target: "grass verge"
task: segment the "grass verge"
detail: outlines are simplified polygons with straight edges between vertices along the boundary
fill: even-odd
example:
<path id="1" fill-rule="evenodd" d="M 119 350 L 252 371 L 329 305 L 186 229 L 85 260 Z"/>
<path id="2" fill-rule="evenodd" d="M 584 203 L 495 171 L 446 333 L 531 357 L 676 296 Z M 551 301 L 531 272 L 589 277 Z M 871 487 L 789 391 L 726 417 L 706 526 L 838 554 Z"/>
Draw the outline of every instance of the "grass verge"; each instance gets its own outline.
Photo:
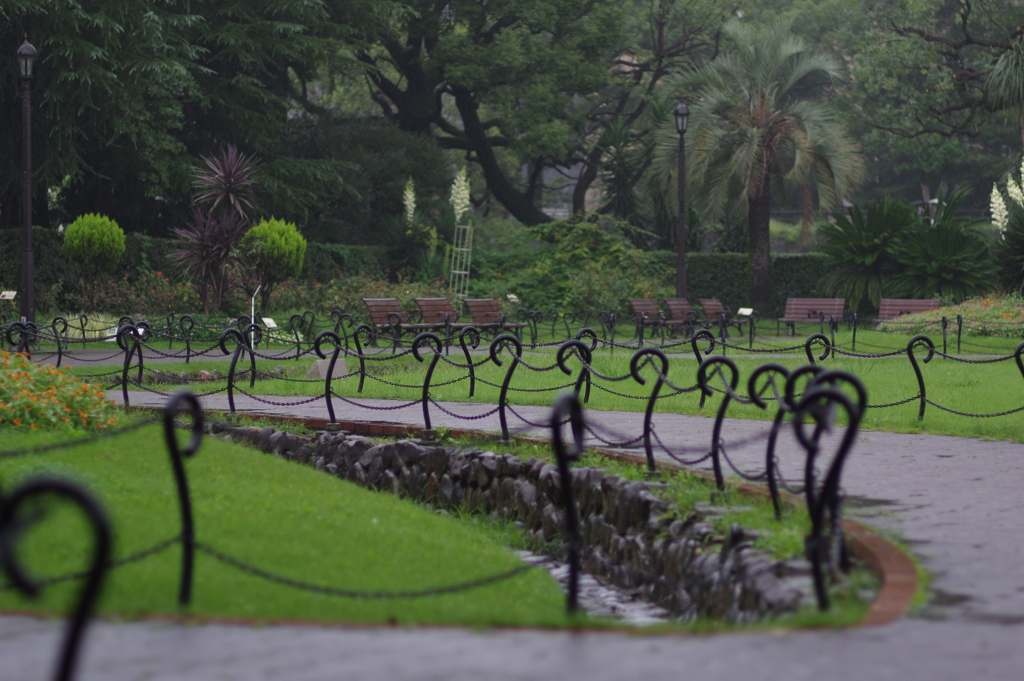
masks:
<path id="1" fill-rule="evenodd" d="M 197 539 L 269 571 L 317 584 L 367 591 L 417 590 L 472 580 L 514 569 L 521 562 L 487 532 L 388 495 L 376 494 L 310 469 L 207 437 L 200 452 L 187 463 L 195 508 Z M 561 591 L 544 570 L 531 570 L 501 582 L 453 594 L 415 599 L 378 600 L 329 597 L 263 581 L 198 553 L 193 605 L 181 612 L 176 604 L 180 549 L 176 548 L 111 572 L 99 612 L 121 616 L 190 614 L 198 617 L 369 623 L 559 626 L 568 624 Z M 158 425 L 151 425 L 134 432 L 66 450 L 0 461 L 3 488 L 9 489 L 22 478 L 45 473 L 76 479 L 94 492 L 105 505 L 116 529 L 115 557 L 125 556 L 176 535 L 180 530 L 172 478 Z M 82 569 L 88 552 L 82 520 L 70 509 L 59 508 L 24 534 L 21 556 L 31 573 L 42 578 Z M 78 587 L 70 583 L 47 588 L 40 599 L 32 602 L 12 592 L 0 593 L 0 610 L 64 612 Z M 5 432 L 4 449 L 45 444 L 60 436 Z"/>

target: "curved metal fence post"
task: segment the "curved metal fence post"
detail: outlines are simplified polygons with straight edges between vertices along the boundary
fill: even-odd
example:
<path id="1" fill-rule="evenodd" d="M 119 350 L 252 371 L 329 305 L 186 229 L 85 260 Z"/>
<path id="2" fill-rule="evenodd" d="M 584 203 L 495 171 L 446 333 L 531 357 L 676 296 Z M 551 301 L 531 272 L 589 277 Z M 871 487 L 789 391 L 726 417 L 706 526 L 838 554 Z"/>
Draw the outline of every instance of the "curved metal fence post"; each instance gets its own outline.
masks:
<path id="1" fill-rule="evenodd" d="M 935 345 L 927 335 L 916 335 L 907 343 L 907 352 L 908 358 L 912 365 L 919 385 L 919 394 L 920 404 L 918 420 L 922 420 L 925 412 L 926 400 L 926 391 L 923 376 L 913 350 L 915 345 L 921 343 L 927 346 L 928 352 L 923 362 L 927 363 L 933 358 Z"/>
<path id="2" fill-rule="evenodd" d="M 775 453 L 777 438 L 786 415 L 791 409 L 791 404 L 785 398 L 785 384 L 790 380 L 790 371 L 785 367 L 776 363 L 768 363 L 756 368 L 749 378 L 747 384 L 751 402 L 760 409 L 767 410 L 768 404 L 763 398 L 764 391 L 770 387 L 774 391 L 777 408 L 768 440 L 766 451 L 766 479 L 770 494 L 776 519 L 781 519 L 781 502 L 778 489 L 777 470 L 777 463 Z M 763 375 L 767 375 L 768 379 L 762 388 L 757 389 L 757 381 Z M 772 373 L 779 374 L 783 387 L 781 391 Z"/>
<path id="3" fill-rule="evenodd" d="M 444 344 L 441 338 L 432 332 L 422 332 L 415 337 L 412 344 L 412 353 L 417 361 L 423 362 L 424 358 L 420 355 L 420 346 L 428 342 L 434 346 L 434 355 L 428 367 L 422 389 L 422 407 L 424 418 L 424 427 L 429 430 L 431 426 L 429 410 L 429 389 L 434 369 L 444 348 Z"/>
<path id="4" fill-rule="evenodd" d="M 659 348 L 649 347 L 639 349 L 632 357 L 630 363 L 630 372 L 633 378 L 641 385 L 645 385 L 646 381 L 640 373 L 641 363 L 645 366 L 656 358 L 660 364 L 660 368 L 656 368 L 657 378 L 649 396 L 644 418 L 643 437 L 649 475 L 657 474 L 651 439 L 653 410 L 657 400 L 661 387 L 664 383 L 669 366 L 668 358 Z M 652 356 L 648 360 L 647 356 Z"/>
<path id="5" fill-rule="evenodd" d="M 93 549 L 88 569 L 68 624 L 54 678 L 58 681 L 70 681 L 74 676 L 79 650 L 87 623 L 92 614 L 105 582 L 105 575 L 111 559 L 112 533 L 109 519 L 102 507 L 92 496 L 77 484 L 62 479 L 45 477 L 30 480 L 16 488 L 0 506 L 0 563 L 14 586 L 29 597 L 37 596 L 42 586 L 33 580 L 22 567 L 14 553 L 18 532 L 24 528 L 24 519 L 18 517 L 19 506 L 33 498 L 52 494 L 69 499 L 84 513 L 93 533 Z"/>
<path id="6" fill-rule="evenodd" d="M 841 515 L 840 479 L 843 467 L 858 433 L 862 412 L 843 392 L 835 388 L 819 386 L 810 387 L 794 409 L 794 425 L 798 440 L 807 452 L 808 479 L 805 485 L 805 493 L 812 530 L 805 540 L 805 549 L 812 566 L 812 573 L 819 610 L 829 610 L 829 600 L 824 569 L 828 554 L 844 551 L 845 545 L 842 532 Z M 831 462 L 820 490 L 816 489 L 813 478 L 814 462 L 820 450 L 820 434 L 832 420 L 831 412 L 838 405 L 846 411 L 849 421 L 836 454 Z M 815 422 L 814 435 L 807 436 L 804 420 L 809 415 Z M 824 535 L 826 528 L 826 513 L 831 526 L 830 538 Z"/>
<path id="7" fill-rule="evenodd" d="M 962 314 L 957 314 L 957 354 L 961 354 L 961 339 L 963 323 L 963 318 Z"/>
<path id="8" fill-rule="evenodd" d="M 82 334 L 82 350 L 86 349 L 87 344 L 86 335 L 86 327 L 89 321 L 87 315 L 83 314 L 79 314 L 79 321 L 80 327 Z"/>
<path id="9" fill-rule="evenodd" d="M 941 326 L 943 349 L 943 355 L 947 355 L 947 336 L 948 320 L 947 316 L 943 315 L 941 319 Z M 943 359 L 947 359 L 944 356 Z"/>
<path id="10" fill-rule="evenodd" d="M 115 338 L 117 345 L 123 350 L 125 354 L 122 371 L 122 393 L 124 405 L 126 407 L 130 406 L 128 388 L 129 380 L 128 376 L 131 366 L 131 360 L 137 350 L 141 356 L 141 351 L 139 343 L 138 331 L 136 327 L 132 325 L 126 324 L 118 329 Z M 130 336 L 130 341 L 126 338 Z"/>
<path id="11" fill-rule="evenodd" d="M 138 360 L 138 380 L 140 387 L 143 381 L 144 361 L 143 350 L 142 345 L 152 337 L 151 331 L 147 322 L 143 321 L 139 321 L 135 326 L 135 330 Z"/>
<path id="12" fill-rule="evenodd" d="M 335 346 L 329 363 L 328 370 L 325 380 L 324 396 L 327 406 L 331 423 L 335 423 L 336 421 L 332 400 L 331 384 L 337 359 L 341 350 L 341 340 L 336 332 L 330 330 L 326 330 L 319 333 L 315 339 L 314 346 L 316 354 L 322 359 L 326 359 L 326 356 L 322 348 L 322 344 L 325 340 L 330 342 Z"/>
<path id="13" fill-rule="evenodd" d="M 471 354 L 466 342 L 467 335 L 470 339 L 470 347 L 474 349 L 478 348 L 481 340 L 481 335 L 478 329 L 472 326 L 467 326 L 462 329 L 459 334 L 459 342 L 464 354 L 467 363 L 469 375 L 469 397 L 473 397 L 475 393 L 475 369 Z"/>
<path id="14" fill-rule="evenodd" d="M 194 525 L 189 487 L 182 457 L 191 457 L 197 452 L 202 442 L 204 418 L 199 399 L 192 392 L 182 391 L 171 397 L 163 409 L 163 421 L 165 442 L 169 452 L 177 490 L 182 524 L 182 570 L 178 598 L 179 607 L 190 604 L 193 576 L 195 542 Z M 189 445 L 180 451 L 174 427 L 174 417 L 182 408 L 187 408 L 193 420 Z"/>
<path id="15" fill-rule="evenodd" d="M 235 406 L 233 396 L 235 371 L 240 354 L 245 351 L 246 347 L 244 336 L 235 328 L 231 327 L 224 330 L 219 339 L 218 343 L 221 350 L 224 355 L 231 354 L 226 345 L 227 338 L 233 338 L 236 342 L 236 347 L 233 353 L 229 367 L 227 382 L 227 391 L 229 402 L 230 413 L 235 414 Z"/>
<path id="16" fill-rule="evenodd" d="M 173 342 L 174 338 L 173 333 L 173 329 L 175 314 L 172 312 L 166 315 L 166 320 L 165 331 L 168 337 L 168 350 L 173 349 Z"/>
<path id="17" fill-rule="evenodd" d="M 300 332 L 306 321 L 305 317 L 303 315 L 293 314 L 289 320 L 289 324 L 294 334 L 296 345 L 296 355 L 295 359 L 298 360 L 301 356 L 301 347 L 302 343 L 301 339 Z"/>
<path id="18" fill-rule="evenodd" d="M 562 395 L 557 401 L 551 417 L 552 441 L 560 475 L 566 520 L 566 540 L 569 570 L 569 580 L 567 598 L 567 613 L 574 616 L 578 608 L 579 578 L 581 557 L 580 552 L 580 536 L 579 523 L 569 463 L 580 459 L 583 453 L 583 443 L 585 423 L 581 404 L 575 394 Z M 568 417 L 573 439 L 573 448 L 571 452 L 567 452 L 562 436 L 561 424 L 564 417 Z"/>
<path id="19" fill-rule="evenodd" d="M 191 349 L 190 341 L 191 339 L 191 333 L 194 328 L 195 323 L 193 318 L 191 315 L 185 314 L 179 319 L 179 323 L 182 333 L 182 337 L 185 343 L 186 350 L 185 363 L 188 364 L 190 359 Z"/>
<path id="20" fill-rule="evenodd" d="M 714 423 L 712 437 L 712 447 L 710 453 L 717 487 L 720 491 L 725 489 L 724 480 L 721 464 L 721 430 L 727 408 L 731 400 L 735 399 L 735 390 L 738 384 L 739 372 L 735 363 L 729 358 L 723 355 L 718 355 L 704 360 L 698 369 L 697 379 L 703 394 L 707 396 L 713 395 L 713 391 L 708 384 L 708 372 L 710 367 L 719 364 L 725 365 L 730 371 L 731 375 L 725 382 L 726 388 Z M 712 373 L 721 375 L 721 368 L 715 368 Z"/>
<path id="21" fill-rule="evenodd" d="M 571 376 L 572 370 L 566 365 L 566 356 L 570 350 L 574 350 L 581 362 L 582 366 L 580 372 L 574 385 L 573 392 L 578 398 L 580 390 L 584 381 L 589 374 L 589 366 L 591 362 L 591 349 L 584 343 L 580 340 L 575 339 L 571 339 L 560 345 L 556 355 L 556 362 L 560 370 L 567 376 Z"/>
<path id="22" fill-rule="evenodd" d="M 31 354 L 28 341 L 28 328 L 26 324 L 20 321 L 13 321 L 7 327 L 5 333 L 7 341 L 11 347 L 15 347 L 14 351 L 18 353 L 25 353 L 31 360 Z M 15 332 L 17 332 L 17 342 L 14 340 L 15 336 Z"/>
<path id="23" fill-rule="evenodd" d="M 259 345 L 263 338 L 262 330 L 256 323 L 250 323 L 243 329 L 242 334 L 250 360 L 250 388 L 254 388 L 257 373 L 256 364 L 256 356 L 254 351 L 254 347 Z"/>
<path id="24" fill-rule="evenodd" d="M 821 341 L 824 346 L 823 353 L 817 359 L 823 361 L 829 357 L 833 346 L 825 335 L 821 333 L 816 333 L 809 335 L 804 344 L 805 353 L 810 364 L 815 364 L 815 358 L 812 346 L 815 341 Z"/>
<path id="25" fill-rule="evenodd" d="M 704 358 L 698 346 L 698 341 L 702 339 L 707 340 L 709 344 L 707 348 L 703 353 L 704 356 L 710 355 L 715 346 L 716 342 L 713 334 L 707 329 L 699 329 L 693 333 L 690 341 L 692 350 L 696 357 L 698 364 L 698 369 Z M 706 396 L 702 390 L 699 403 L 699 408 L 703 408 L 705 404 Z"/>
<path id="26" fill-rule="evenodd" d="M 498 408 L 503 441 L 509 441 L 509 434 L 506 415 L 507 397 L 508 388 L 513 374 L 518 364 L 522 354 L 522 345 L 514 335 L 508 334 L 503 334 L 493 339 L 489 347 L 490 360 L 498 367 L 503 366 L 498 353 L 506 344 L 511 344 L 514 348 L 513 358 L 505 377 L 500 391 Z"/>
<path id="27" fill-rule="evenodd" d="M 368 324 L 360 324 L 354 330 L 352 336 L 359 360 L 360 372 L 359 370 L 360 377 L 357 392 L 361 393 L 363 389 L 366 374 L 365 365 L 365 359 L 362 346 L 359 339 L 359 333 L 365 330 L 372 343 L 374 335 L 373 329 Z"/>
<path id="28" fill-rule="evenodd" d="M 591 358 L 588 363 L 592 361 L 593 353 L 598 345 L 598 337 L 595 331 L 588 327 L 582 327 L 575 338 L 581 341 L 586 338 L 590 340 L 590 344 L 589 349 Z M 589 399 L 591 394 L 592 377 L 592 373 L 589 369 L 583 374 L 581 374 L 585 383 L 585 389 L 583 403 L 589 403 Z M 577 381 L 576 394 L 579 395 L 579 381 Z"/>
<path id="29" fill-rule="evenodd" d="M 852 351 L 856 353 L 856 340 L 858 325 L 858 315 L 855 313 L 851 313 L 852 323 Z"/>
<path id="30" fill-rule="evenodd" d="M 53 331 L 57 352 L 57 360 L 56 367 L 59 368 L 61 366 L 64 346 L 67 341 L 66 334 L 69 327 L 68 320 L 62 316 L 55 316 L 51 323 L 51 330 Z M 58 331 L 58 324 L 63 328 Z"/>

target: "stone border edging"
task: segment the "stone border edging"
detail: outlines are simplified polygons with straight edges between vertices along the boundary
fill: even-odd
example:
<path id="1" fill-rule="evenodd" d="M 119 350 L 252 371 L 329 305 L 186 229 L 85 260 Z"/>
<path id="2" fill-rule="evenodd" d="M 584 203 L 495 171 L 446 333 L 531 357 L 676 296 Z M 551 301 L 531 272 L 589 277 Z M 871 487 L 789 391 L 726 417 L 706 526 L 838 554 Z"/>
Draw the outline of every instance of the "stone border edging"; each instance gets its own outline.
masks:
<path id="1" fill-rule="evenodd" d="M 843 525 L 851 552 L 866 563 L 881 581 L 881 586 L 866 614 L 856 626 L 876 626 L 891 623 L 904 615 L 911 605 L 919 585 L 919 576 L 915 565 L 902 549 L 871 528 L 853 520 L 845 519 Z M 361 435 L 388 437 L 415 437 L 423 431 L 422 426 L 393 423 L 338 420 L 337 424 L 344 430 Z M 298 424 L 314 430 L 323 430 L 328 419 L 245 412 L 247 416 L 261 417 Z M 609 457 L 646 465 L 646 458 L 593 446 L 589 449 Z M 741 482 L 734 487 L 743 494 L 765 497 L 768 493 L 766 489 L 748 482 Z M 455 437 L 500 437 L 492 433 L 466 429 L 450 429 L 449 433 Z M 659 462 L 666 466 L 710 478 L 710 473 L 688 469 L 671 463 Z M 804 505 L 801 498 L 783 492 L 783 497 L 788 504 Z M 542 438 L 516 436 L 512 439 L 528 442 L 548 442 Z M 160 408 L 140 406 L 130 408 L 143 411 L 160 411 Z"/>

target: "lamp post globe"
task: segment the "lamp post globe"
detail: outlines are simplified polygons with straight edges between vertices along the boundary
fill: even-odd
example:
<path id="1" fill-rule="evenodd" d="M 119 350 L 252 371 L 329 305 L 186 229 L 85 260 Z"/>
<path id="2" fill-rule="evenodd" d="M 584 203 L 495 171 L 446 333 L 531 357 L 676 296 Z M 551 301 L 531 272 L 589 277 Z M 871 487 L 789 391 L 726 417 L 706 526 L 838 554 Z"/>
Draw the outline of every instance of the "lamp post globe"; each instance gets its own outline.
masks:
<path id="1" fill-rule="evenodd" d="M 23 146 L 22 153 L 23 199 L 22 203 L 23 219 L 23 235 L 20 314 L 22 321 L 35 322 L 34 281 L 34 268 L 32 244 L 31 130 L 31 85 L 34 74 L 34 68 L 37 51 L 26 38 L 17 51 L 20 77 L 23 85 Z"/>
<path id="2" fill-rule="evenodd" d="M 676 128 L 679 135 L 678 170 L 678 208 L 679 214 L 676 237 L 677 257 L 676 298 L 688 298 L 686 259 L 687 206 L 686 199 L 686 175 L 685 134 L 688 127 L 689 111 L 688 106 L 684 100 L 676 108 L 674 112 Z"/>

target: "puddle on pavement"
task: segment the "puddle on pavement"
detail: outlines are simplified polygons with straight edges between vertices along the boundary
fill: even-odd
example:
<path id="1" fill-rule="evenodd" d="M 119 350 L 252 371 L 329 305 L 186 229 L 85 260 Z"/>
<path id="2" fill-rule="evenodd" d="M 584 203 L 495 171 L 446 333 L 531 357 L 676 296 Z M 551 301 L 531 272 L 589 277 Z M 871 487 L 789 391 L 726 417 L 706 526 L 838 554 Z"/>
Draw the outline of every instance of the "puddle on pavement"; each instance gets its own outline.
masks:
<path id="1" fill-rule="evenodd" d="M 649 626 L 673 622 L 672 615 L 665 609 L 642 600 L 618 588 L 602 584 L 591 575 L 581 571 L 579 581 L 579 606 L 592 617 L 613 619 L 632 626 Z M 544 566 L 565 592 L 568 588 L 569 568 L 567 564 L 554 561 L 547 557 L 521 550 L 514 553 L 526 563 Z"/>
<path id="2" fill-rule="evenodd" d="M 894 506 L 900 503 L 896 501 L 880 499 L 876 499 L 860 496 L 844 496 L 843 503 L 846 508 L 869 508 L 883 506 Z"/>

